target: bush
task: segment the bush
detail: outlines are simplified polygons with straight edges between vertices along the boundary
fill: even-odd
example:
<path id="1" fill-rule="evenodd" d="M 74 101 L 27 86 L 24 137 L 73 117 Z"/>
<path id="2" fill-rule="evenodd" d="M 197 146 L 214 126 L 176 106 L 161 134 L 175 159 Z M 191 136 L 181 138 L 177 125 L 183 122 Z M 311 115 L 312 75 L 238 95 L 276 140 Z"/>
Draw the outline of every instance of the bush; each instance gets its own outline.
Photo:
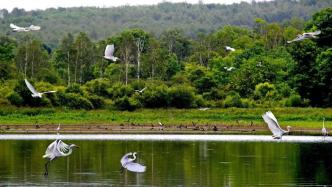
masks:
<path id="1" fill-rule="evenodd" d="M 150 86 L 143 92 L 142 97 L 142 101 L 145 107 L 154 108 L 162 107 L 166 107 L 169 105 L 170 101 L 170 97 L 169 95 L 167 86 L 163 85 L 159 85 L 161 86 L 154 86 L 156 87 Z"/>
<path id="2" fill-rule="evenodd" d="M 127 85 L 127 86 L 121 83 L 118 83 L 114 85 L 109 89 L 107 91 L 110 97 L 114 99 L 121 98 L 125 96 L 129 97 L 134 93 L 134 89 L 129 85 Z"/>
<path id="3" fill-rule="evenodd" d="M 82 96 L 84 93 L 79 84 L 73 83 L 75 84 L 72 84 L 65 89 L 66 94 L 67 93 L 71 93 L 78 94 Z"/>
<path id="4" fill-rule="evenodd" d="M 94 109 L 96 109 L 103 108 L 105 104 L 105 102 L 102 97 L 98 96 L 96 96 L 92 95 L 94 96 L 89 96 L 88 99 L 92 104 Z"/>
<path id="5" fill-rule="evenodd" d="M 276 89 L 274 85 L 267 82 L 263 82 L 265 83 L 260 83 L 255 86 L 255 89 L 254 94 L 255 98 L 260 99 L 276 99 L 277 95 L 277 93 Z"/>
<path id="6" fill-rule="evenodd" d="M 106 79 L 95 79 L 90 81 L 85 84 L 86 91 L 88 91 L 88 92 L 99 96 L 108 97 L 108 93 L 107 90 L 110 86 L 110 81 Z"/>
<path id="7" fill-rule="evenodd" d="M 134 98 L 130 98 L 126 96 L 124 96 L 124 97 L 116 99 L 115 101 L 114 99 L 114 105 L 117 109 L 121 110 L 125 110 L 132 111 L 139 107 L 139 102 L 138 100 Z"/>
<path id="8" fill-rule="evenodd" d="M 226 97 L 224 101 L 224 107 L 240 107 L 238 108 L 242 107 L 242 103 L 240 95 L 237 93 L 233 92 L 228 95 Z"/>
<path id="9" fill-rule="evenodd" d="M 290 107 L 299 107 L 303 106 L 302 99 L 301 101 L 301 96 L 299 95 L 291 95 L 287 100 L 286 99 L 285 106 Z"/>
<path id="10" fill-rule="evenodd" d="M 188 108 L 193 106 L 195 100 L 194 96 L 195 96 L 193 87 L 183 85 L 181 86 L 176 86 L 171 88 L 169 93 L 170 95 L 170 101 L 171 106 L 178 108 Z"/>
<path id="11" fill-rule="evenodd" d="M 62 106 L 66 106 L 73 109 L 86 109 L 88 110 L 93 108 L 93 106 L 91 102 L 87 99 L 77 94 L 71 93 L 67 93 L 59 92 L 58 94 L 59 100 Z"/>
<path id="12" fill-rule="evenodd" d="M 15 92 L 13 92 L 7 96 L 7 98 L 12 105 L 18 106 L 22 106 L 24 101 L 22 97 L 17 93 Z"/>

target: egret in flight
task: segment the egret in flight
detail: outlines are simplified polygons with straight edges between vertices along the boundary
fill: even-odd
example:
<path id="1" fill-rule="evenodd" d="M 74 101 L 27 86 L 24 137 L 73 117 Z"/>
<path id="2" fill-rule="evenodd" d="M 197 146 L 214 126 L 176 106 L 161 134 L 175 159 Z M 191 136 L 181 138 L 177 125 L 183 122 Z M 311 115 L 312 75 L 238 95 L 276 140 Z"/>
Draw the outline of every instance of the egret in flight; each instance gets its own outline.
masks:
<path id="1" fill-rule="evenodd" d="M 232 67 L 226 67 L 225 65 L 224 69 L 227 71 L 232 71 L 232 70 L 236 68 L 231 66 Z"/>
<path id="2" fill-rule="evenodd" d="M 54 91 L 40 92 L 36 91 L 36 90 L 28 81 L 26 78 L 25 81 L 26 85 L 28 88 L 32 93 L 32 97 L 37 97 L 41 98 L 42 96 L 42 94 L 49 93 L 53 93 L 57 91 Z"/>
<path id="3" fill-rule="evenodd" d="M 326 128 L 325 127 L 325 118 L 323 118 L 323 123 L 322 134 L 324 137 L 328 135 L 328 132 Z"/>
<path id="4" fill-rule="evenodd" d="M 225 46 L 225 49 L 228 51 L 235 51 L 235 49 L 229 46 Z"/>
<path id="5" fill-rule="evenodd" d="M 113 44 L 110 45 L 107 45 L 105 49 L 104 58 L 110 60 L 114 61 L 114 62 L 118 60 L 120 58 L 113 56 L 115 49 Z"/>
<path id="6" fill-rule="evenodd" d="M 48 174 L 48 167 L 50 163 L 50 162 L 58 157 L 63 157 L 68 156 L 72 153 L 73 149 L 78 147 L 77 145 L 73 144 L 68 145 L 60 140 L 61 139 L 57 139 L 48 146 L 46 150 L 45 155 L 43 155 L 43 158 L 49 159 L 48 160 L 45 164 L 45 171 L 44 175 L 47 176 Z"/>
<path id="7" fill-rule="evenodd" d="M 318 31 L 305 33 L 297 35 L 298 36 L 294 39 L 290 41 L 287 41 L 287 43 L 293 43 L 291 42 L 301 41 L 307 39 L 317 38 L 317 35 L 321 34 L 321 32 L 319 29 Z"/>
<path id="8" fill-rule="evenodd" d="M 132 153 L 131 152 L 126 154 L 121 158 L 121 166 L 122 164 L 121 170 L 123 173 L 123 169 L 126 169 L 133 172 L 145 172 L 146 170 L 146 166 L 144 166 L 138 163 L 135 163 L 134 161 L 136 158 L 136 154 L 137 154 L 136 152 Z M 131 157 L 133 158 L 130 158 Z"/>
<path id="9" fill-rule="evenodd" d="M 207 107 L 202 107 L 204 108 L 199 108 L 199 110 L 204 111 L 211 109 Z"/>
<path id="10" fill-rule="evenodd" d="M 143 89 L 139 90 L 135 90 L 135 92 L 143 93 L 143 92 L 146 88 L 145 86 Z"/>
<path id="11" fill-rule="evenodd" d="M 10 24 L 10 28 L 12 28 L 14 32 L 22 32 L 35 31 L 40 30 L 41 27 L 39 26 L 31 25 L 28 27 L 20 27 L 12 23 Z"/>
<path id="12" fill-rule="evenodd" d="M 287 126 L 287 131 L 284 130 L 280 127 L 276 118 L 271 111 L 269 111 L 262 115 L 262 116 L 265 122 L 267 123 L 270 130 L 273 134 L 272 138 L 273 137 L 275 139 L 281 139 L 283 135 L 289 133 L 291 128 L 290 126 Z"/>

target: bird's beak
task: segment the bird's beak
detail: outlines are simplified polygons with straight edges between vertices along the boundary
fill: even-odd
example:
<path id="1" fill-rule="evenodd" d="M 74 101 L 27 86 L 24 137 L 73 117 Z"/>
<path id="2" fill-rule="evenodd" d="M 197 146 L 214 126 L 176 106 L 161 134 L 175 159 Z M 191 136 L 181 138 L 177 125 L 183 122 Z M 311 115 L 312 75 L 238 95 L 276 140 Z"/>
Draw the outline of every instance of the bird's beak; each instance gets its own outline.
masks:
<path id="1" fill-rule="evenodd" d="M 75 148 L 81 148 L 79 146 L 75 145 Z"/>

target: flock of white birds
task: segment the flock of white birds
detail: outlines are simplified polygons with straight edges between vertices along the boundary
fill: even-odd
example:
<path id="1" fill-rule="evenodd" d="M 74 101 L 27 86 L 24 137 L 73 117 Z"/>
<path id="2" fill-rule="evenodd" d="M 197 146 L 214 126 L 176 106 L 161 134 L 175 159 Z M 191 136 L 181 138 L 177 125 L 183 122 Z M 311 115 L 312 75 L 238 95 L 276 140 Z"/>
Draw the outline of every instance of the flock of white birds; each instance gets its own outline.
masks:
<path id="1" fill-rule="evenodd" d="M 42 157 L 48 159 L 45 165 L 45 171 L 44 176 L 48 175 L 48 167 L 51 161 L 59 157 L 69 156 L 72 153 L 73 149 L 79 147 L 74 144 L 66 144 L 58 138 L 48 146 L 45 153 Z M 273 135 L 271 136 L 275 139 L 281 139 L 284 134 L 289 134 L 291 127 L 287 125 L 287 130 L 283 130 L 280 126 L 276 118 L 272 112 L 269 111 L 262 115 L 262 117 L 267 124 L 269 128 Z M 147 167 L 137 163 L 135 163 L 137 152 L 130 153 L 125 154 L 120 160 L 121 166 L 121 170 L 126 169 L 133 172 L 145 172 Z M 322 31 L 315 31 L 301 34 L 291 41 L 286 41 L 289 43 L 301 41 L 307 39 L 315 39 Z M 114 56 L 115 49 L 114 44 L 106 45 L 105 51 L 104 58 L 108 60 L 116 61 L 120 59 Z M 21 32 L 36 31 L 42 28 L 39 26 L 30 25 L 29 27 L 20 27 L 11 23 L 10 26 L 15 32 Z M 55 91 L 38 92 L 26 78 L 25 80 L 26 86 L 32 92 L 32 97 L 37 98 L 35 97 L 41 98 L 43 94 L 52 93 L 57 92 Z M 328 135 L 328 131 L 325 127 L 325 117 L 323 123 L 322 134 L 324 137 Z M 236 50 L 229 46 L 225 46 L 225 50 L 233 52 Z M 235 67 L 225 67 L 223 68 L 227 71 L 231 71 L 235 69 Z M 146 87 L 140 90 L 135 90 L 135 92 L 142 93 L 146 88 Z M 199 110 L 205 111 L 211 108 L 199 108 Z M 60 124 L 57 129 L 56 129 L 59 135 Z M 159 121 L 160 126 L 163 127 L 164 125 Z M 260 61 L 258 65 L 263 66 Z"/>

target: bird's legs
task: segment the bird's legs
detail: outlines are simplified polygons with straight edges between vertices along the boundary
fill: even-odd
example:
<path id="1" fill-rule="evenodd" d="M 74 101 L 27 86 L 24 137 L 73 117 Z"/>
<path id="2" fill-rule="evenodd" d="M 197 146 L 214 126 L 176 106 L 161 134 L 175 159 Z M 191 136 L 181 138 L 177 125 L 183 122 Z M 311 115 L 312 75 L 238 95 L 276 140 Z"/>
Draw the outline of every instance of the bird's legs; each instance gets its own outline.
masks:
<path id="1" fill-rule="evenodd" d="M 120 169 L 120 173 L 123 174 L 124 170 L 124 167 L 121 167 Z"/>
<path id="2" fill-rule="evenodd" d="M 48 176 L 48 165 L 50 164 L 50 160 L 48 160 L 45 164 L 45 171 L 44 176 Z"/>

